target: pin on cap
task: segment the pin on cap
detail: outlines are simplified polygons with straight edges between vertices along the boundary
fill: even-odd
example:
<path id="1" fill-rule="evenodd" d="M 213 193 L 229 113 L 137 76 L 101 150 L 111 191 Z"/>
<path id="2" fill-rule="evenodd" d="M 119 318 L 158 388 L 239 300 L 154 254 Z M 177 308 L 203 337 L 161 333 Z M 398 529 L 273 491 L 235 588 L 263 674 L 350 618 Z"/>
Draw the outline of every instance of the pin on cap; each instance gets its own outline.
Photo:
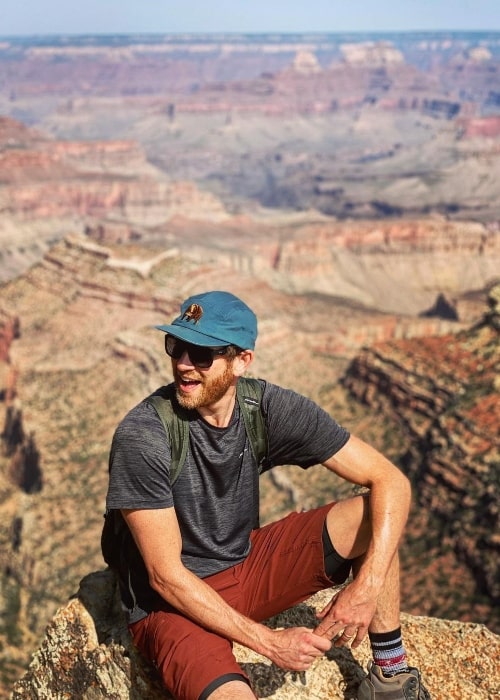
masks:
<path id="1" fill-rule="evenodd" d="M 254 349 L 257 335 L 257 320 L 253 311 L 240 299 L 231 293 L 222 291 L 211 291 L 191 296 L 182 303 L 179 316 L 170 324 L 156 326 L 157 329 L 192 344 L 209 347 L 214 347 L 228 345 L 234 345 L 242 349 Z"/>

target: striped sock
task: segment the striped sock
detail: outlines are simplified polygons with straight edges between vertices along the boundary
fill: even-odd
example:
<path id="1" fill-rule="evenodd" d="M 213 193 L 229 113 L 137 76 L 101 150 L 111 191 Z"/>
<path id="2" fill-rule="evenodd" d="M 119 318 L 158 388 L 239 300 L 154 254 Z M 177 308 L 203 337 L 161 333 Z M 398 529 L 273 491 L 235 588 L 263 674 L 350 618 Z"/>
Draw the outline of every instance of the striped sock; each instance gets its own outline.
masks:
<path id="1" fill-rule="evenodd" d="M 373 656 L 373 660 L 376 665 L 380 667 L 384 676 L 390 677 L 402 672 L 409 672 L 406 653 L 402 640 L 400 627 L 391 632 L 381 633 L 369 633 L 369 637 Z"/>

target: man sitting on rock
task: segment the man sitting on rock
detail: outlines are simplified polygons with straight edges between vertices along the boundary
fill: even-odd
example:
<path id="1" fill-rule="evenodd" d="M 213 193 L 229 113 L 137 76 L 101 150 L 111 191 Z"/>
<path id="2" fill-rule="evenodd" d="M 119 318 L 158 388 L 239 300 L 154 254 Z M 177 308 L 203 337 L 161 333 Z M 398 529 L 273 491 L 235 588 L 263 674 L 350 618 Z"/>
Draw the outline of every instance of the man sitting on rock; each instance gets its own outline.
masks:
<path id="1" fill-rule="evenodd" d="M 134 643 L 158 670 L 165 685 L 177 700 L 242 700 L 256 698 L 246 675 L 231 653 L 234 641 L 263 655 L 285 670 L 304 671 L 333 644 L 358 646 L 368 633 L 374 659 L 359 689 L 357 698 L 429 699 L 416 668 L 409 668 L 400 630 L 398 548 L 410 507 L 410 487 L 407 478 L 379 452 L 348 432 L 310 399 L 261 380 L 261 407 L 267 429 L 268 453 L 264 469 L 277 465 L 295 464 L 305 469 L 319 463 L 346 480 L 369 489 L 369 493 L 289 516 L 264 527 L 259 527 L 259 470 L 237 395 L 237 385 L 252 362 L 257 334 L 256 316 L 246 304 L 229 292 L 213 291 L 189 297 L 181 306 L 180 315 L 170 324 L 156 327 L 165 333 L 165 350 L 171 358 L 175 389 L 171 398 L 174 410 L 187 413 L 189 424 L 189 449 L 175 484 L 170 481 L 171 441 L 152 402 L 144 400 L 125 417 L 115 432 L 111 452 L 107 509 L 124 517 L 128 536 L 121 545 L 119 575 L 121 594 Z M 316 628 L 271 629 L 261 622 L 319 591 L 345 582 L 352 572 L 352 578 L 319 614 Z"/>

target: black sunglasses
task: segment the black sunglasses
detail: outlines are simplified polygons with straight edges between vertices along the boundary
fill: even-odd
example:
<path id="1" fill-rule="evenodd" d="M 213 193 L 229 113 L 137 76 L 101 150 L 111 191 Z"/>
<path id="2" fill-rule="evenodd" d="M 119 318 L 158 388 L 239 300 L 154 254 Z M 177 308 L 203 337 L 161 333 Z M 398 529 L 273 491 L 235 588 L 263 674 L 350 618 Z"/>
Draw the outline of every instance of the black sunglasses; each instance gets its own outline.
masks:
<path id="1" fill-rule="evenodd" d="M 226 355 L 233 346 L 213 347 L 199 346 L 188 343 L 170 335 L 165 335 L 165 350 L 168 355 L 175 360 L 179 360 L 186 351 L 192 364 L 202 369 L 209 369 L 212 365 L 215 357 Z"/>

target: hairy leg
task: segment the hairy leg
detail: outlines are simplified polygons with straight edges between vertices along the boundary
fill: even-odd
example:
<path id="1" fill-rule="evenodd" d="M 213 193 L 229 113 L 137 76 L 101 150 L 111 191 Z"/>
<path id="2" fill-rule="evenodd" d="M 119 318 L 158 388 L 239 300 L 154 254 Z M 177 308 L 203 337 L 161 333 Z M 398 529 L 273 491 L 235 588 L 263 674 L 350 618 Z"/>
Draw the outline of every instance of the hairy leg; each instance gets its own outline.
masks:
<path id="1" fill-rule="evenodd" d="M 243 681 L 238 681 L 230 681 L 220 686 L 209 695 L 209 700 L 255 700 L 256 697 L 248 685 Z"/>
<path id="2" fill-rule="evenodd" d="M 392 561 L 386 577 L 384 586 L 378 598 L 375 614 L 368 628 L 370 632 L 388 632 L 400 627 L 400 582 L 399 559 L 397 552 Z M 354 577 L 362 561 L 362 557 L 356 559 L 353 565 L 353 571 Z"/>
<path id="3" fill-rule="evenodd" d="M 369 513 L 369 501 L 367 496 L 357 496 L 335 504 L 328 513 L 326 523 L 332 543 L 338 553 L 344 558 L 353 559 L 353 574 L 355 577 L 362 563 L 371 537 L 371 531 Z M 385 580 L 385 585 L 378 599 L 376 611 L 368 630 L 374 632 L 381 632 L 392 631 L 400 625 L 400 616 L 399 559 L 397 553 L 393 559 Z"/>

